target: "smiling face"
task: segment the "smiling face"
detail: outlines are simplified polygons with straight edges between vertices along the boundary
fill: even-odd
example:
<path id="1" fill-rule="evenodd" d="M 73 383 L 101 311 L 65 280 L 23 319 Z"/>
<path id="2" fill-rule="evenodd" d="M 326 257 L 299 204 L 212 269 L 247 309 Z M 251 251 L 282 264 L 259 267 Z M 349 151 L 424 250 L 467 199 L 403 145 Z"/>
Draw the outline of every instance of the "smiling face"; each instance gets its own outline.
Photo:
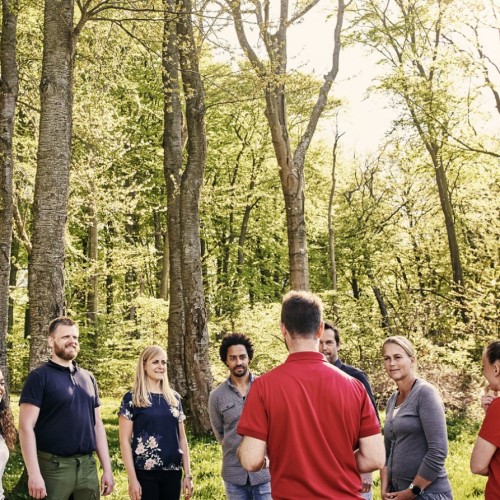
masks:
<path id="1" fill-rule="evenodd" d="M 167 368 L 167 362 L 166 357 L 163 353 L 159 353 L 158 355 L 150 357 L 144 364 L 144 367 L 146 378 L 148 385 L 155 386 L 162 382 L 164 378 Z"/>
<path id="2" fill-rule="evenodd" d="M 226 364 L 230 371 L 231 376 L 240 378 L 245 376 L 248 372 L 249 359 L 247 351 L 245 346 L 241 344 L 236 344 L 238 345 L 233 345 L 228 348 L 227 353 Z"/>
<path id="3" fill-rule="evenodd" d="M 397 344 L 388 342 L 384 345 L 383 354 L 384 368 L 391 379 L 398 381 L 406 379 L 408 377 L 413 377 L 415 359 L 406 352 L 402 347 Z"/>
<path id="4" fill-rule="evenodd" d="M 52 350 L 52 359 L 57 363 L 64 365 L 68 365 L 78 354 L 80 349 L 79 344 L 79 332 L 76 325 L 68 325 L 60 324 L 48 338 L 49 345 Z"/>

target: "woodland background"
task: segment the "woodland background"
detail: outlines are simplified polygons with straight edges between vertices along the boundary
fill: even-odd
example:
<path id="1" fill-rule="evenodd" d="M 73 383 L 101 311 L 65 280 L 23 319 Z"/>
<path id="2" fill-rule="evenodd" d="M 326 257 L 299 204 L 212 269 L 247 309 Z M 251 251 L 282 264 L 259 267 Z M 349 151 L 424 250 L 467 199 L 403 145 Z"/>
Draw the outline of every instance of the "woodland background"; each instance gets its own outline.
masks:
<path id="1" fill-rule="evenodd" d="M 170 382 L 183 396 L 194 436 L 211 432 L 206 409 L 209 390 L 226 375 L 217 357 L 218 340 L 228 331 L 243 331 L 255 338 L 259 348 L 252 368 L 257 374 L 269 370 L 286 356 L 277 325 L 280 299 L 289 289 L 311 289 L 324 299 L 326 316 L 339 324 L 343 342 L 342 359 L 367 370 L 382 408 L 392 387 L 380 369 L 380 344 L 388 334 L 405 334 L 417 345 L 421 373 L 440 388 L 450 415 L 465 419 L 477 413 L 481 352 L 487 341 L 498 337 L 500 98 L 500 7 L 494 0 L 239 1 L 149 0 L 2 0 L 0 111 L 0 367 L 7 373 L 11 392 L 18 392 L 28 371 L 47 359 L 46 328 L 49 321 L 64 312 L 80 322 L 82 349 L 78 362 L 94 371 L 104 395 L 118 397 L 129 387 L 140 348 L 155 342 L 168 348 Z M 344 53 L 377 61 L 377 69 L 363 95 L 379 97 L 395 118 L 371 149 L 348 145 L 357 125 L 349 121 L 349 102 L 336 96 L 336 83 L 345 79 L 350 62 Z M 290 36 L 308 46 L 300 22 L 317 10 L 331 30 L 324 41 L 325 75 L 292 65 Z"/>

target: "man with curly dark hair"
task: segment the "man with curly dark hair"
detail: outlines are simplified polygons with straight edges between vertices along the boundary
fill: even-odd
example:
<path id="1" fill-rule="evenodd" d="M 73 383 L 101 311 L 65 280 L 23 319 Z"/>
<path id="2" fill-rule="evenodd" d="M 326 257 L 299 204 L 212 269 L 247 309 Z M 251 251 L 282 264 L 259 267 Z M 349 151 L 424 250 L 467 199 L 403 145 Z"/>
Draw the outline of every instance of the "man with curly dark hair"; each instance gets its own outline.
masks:
<path id="1" fill-rule="evenodd" d="M 237 452 L 241 439 L 236 431 L 240 416 L 248 394 L 255 378 L 249 370 L 249 364 L 253 358 L 254 352 L 253 344 L 248 336 L 240 333 L 232 333 L 224 336 L 219 349 L 220 360 L 228 367 L 230 373 L 228 378 L 209 394 L 209 414 L 213 430 L 217 440 L 221 443 L 223 450 L 222 476 L 224 481 L 227 498 L 231 500 L 271 500 L 271 492 L 269 471 L 266 467 L 257 472 L 247 472 L 241 465 L 237 457 Z"/>

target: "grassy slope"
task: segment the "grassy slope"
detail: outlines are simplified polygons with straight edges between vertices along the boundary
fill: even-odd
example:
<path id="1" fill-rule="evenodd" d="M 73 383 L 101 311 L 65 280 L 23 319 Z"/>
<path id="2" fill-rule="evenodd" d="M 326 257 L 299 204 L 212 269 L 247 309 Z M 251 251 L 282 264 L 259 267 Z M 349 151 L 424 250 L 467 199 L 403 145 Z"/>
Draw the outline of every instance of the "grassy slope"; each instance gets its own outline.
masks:
<path id="1" fill-rule="evenodd" d="M 449 424 L 450 448 L 447 466 L 456 500 L 466 500 L 476 498 L 483 498 L 485 478 L 474 476 L 469 472 L 469 457 L 478 427 L 477 424 L 454 421 Z M 225 498 L 220 473 L 221 453 L 219 445 L 213 439 L 196 439 L 189 437 L 192 465 L 196 491 L 194 498 L 208 500 L 221 500 Z M 106 426 L 116 484 L 115 491 L 111 498 L 118 500 L 128 500 L 127 481 L 120 457 L 118 437 L 118 429 L 116 413 L 120 400 L 112 398 L 103 398 L 102 415 Z M 11 456 L 4 477 L 4 487 L 7 492 L 16 484 L 22 469 L 22 461 L 18 452 Z M 374 499 L 380 499 L 378 484 L 378 474 L 375 473 L 376 483 Z M 17 398 L 13 398 L 13 410 L 17 418 L 18 407 Z M 68 429 L 72 424 L 68 423 Z"/>

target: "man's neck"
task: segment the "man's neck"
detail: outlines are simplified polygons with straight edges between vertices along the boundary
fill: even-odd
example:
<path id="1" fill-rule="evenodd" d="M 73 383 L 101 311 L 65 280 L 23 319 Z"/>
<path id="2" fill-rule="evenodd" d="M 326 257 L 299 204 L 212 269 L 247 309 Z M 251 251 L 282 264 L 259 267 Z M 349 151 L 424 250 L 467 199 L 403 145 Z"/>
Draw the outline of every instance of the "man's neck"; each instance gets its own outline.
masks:
<path id="1" fill-rule="evenodd" d="M 242 377 L 236 377 L 231 374 L 230 377 L 231 384 L 235 387 L 239 389 L 243 388 L 247 388 L 250 382 L 250 373 L 248 370 L 247 373 Z"/>
<path id="2" fill-rule="evenodd" d="M 308 352 L 319 352 L 319 342 L 318 338 L 310 339 L 305 339 L 301 338 L 293 339 L 288 334 L 286 341 L 289 353 Z"/>
<path id="3" fill-rule="evenodd" d="M 70 368 L 73 366 L 73 360 L 65 360 L 61 358 L 60 359 L 57 355 L 53 354 L 51 358 L 51 360 L 52 362 L 65 367 Z"/>

